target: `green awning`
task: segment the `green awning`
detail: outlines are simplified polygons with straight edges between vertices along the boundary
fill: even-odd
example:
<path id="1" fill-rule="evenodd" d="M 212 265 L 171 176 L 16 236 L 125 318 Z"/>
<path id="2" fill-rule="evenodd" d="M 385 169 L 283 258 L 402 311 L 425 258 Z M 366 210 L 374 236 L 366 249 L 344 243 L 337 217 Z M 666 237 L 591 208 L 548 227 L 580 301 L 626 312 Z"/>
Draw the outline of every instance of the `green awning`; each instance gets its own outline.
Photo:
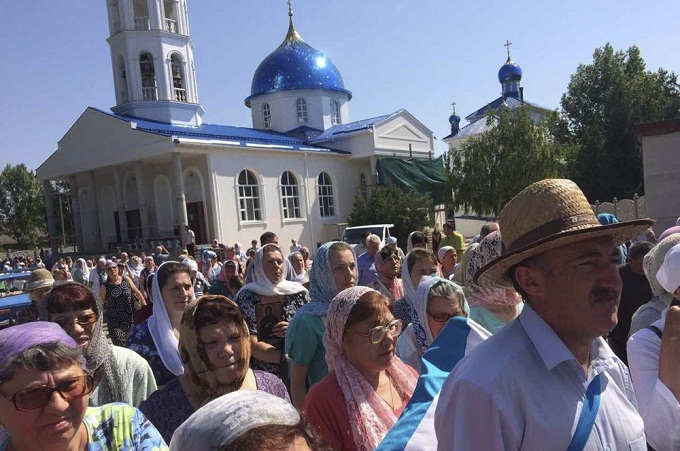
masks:
<path id="1" fill-rule="evenodd" d="M 379 185 L 383 185 L 393 184 L 406 191 L 414 191 L 421 195 L 427 195 L 431 197 L 434 205 L 444 204 L 445 191 L 447 183 L 447 179 L 444 168 L 443 156 L 433 159 L 408 159 L 389 157 L 383 157 L 378 159 L 376 165 L 378 175 Z"/>

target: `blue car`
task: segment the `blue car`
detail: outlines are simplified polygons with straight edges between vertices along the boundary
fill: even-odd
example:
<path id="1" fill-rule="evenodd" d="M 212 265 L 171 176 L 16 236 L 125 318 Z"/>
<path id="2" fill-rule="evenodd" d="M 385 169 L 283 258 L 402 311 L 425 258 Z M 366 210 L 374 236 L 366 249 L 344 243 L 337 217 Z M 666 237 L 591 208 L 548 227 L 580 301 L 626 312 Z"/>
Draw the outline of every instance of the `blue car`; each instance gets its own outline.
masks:
<path id="1" fill-rule="evenodd" d="M 25 307 L 30 305 L 31 301 L 27 292 L 25 292 L 25 288 L 32 272 L 29 271 L 22 272 L 0 273 L 0 328 L 12 325 L 18 312 Z"/>

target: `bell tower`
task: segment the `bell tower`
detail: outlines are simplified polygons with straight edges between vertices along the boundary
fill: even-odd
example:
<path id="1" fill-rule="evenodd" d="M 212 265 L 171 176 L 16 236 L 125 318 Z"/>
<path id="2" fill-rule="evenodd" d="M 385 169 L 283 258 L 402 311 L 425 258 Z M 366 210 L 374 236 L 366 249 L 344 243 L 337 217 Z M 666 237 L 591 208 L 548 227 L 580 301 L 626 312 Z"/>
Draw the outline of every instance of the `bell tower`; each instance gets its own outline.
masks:
<path id="1" fill-rule="evenodd" d="M 116 106 L 111 109 L 114 113 L 167 123 L 200 126 L 204 112 L 199 102 L 194 64 L 193 45 L 190 37 L 186 0 L 107 0 L 110 36 L 107 40 L 110 47 L 116 100 Z"/>

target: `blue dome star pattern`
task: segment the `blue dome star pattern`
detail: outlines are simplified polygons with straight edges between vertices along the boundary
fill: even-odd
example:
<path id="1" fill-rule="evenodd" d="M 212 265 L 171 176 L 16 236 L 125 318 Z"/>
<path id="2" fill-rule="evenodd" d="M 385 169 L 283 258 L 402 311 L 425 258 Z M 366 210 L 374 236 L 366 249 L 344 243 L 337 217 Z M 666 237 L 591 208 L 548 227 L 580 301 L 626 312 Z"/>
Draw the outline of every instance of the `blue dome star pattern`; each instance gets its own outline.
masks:
<path id="1" fill-rule="evenodd" d="M 252 80 L 251 89 L 251 94 L 245 101 L 246 105 L 250 107 L 250 100 L 259 95 L 288 90 L 309 89 L 325 89 L 345 93 L 351 100 L 351 92 L 345 89 L 342 77 L 338 69 L 326 55 L 307 44 L 295 30 L 291 19 L 288 33 L 283 43 L 273 52 L 265 58 L 256 70 Z"/>

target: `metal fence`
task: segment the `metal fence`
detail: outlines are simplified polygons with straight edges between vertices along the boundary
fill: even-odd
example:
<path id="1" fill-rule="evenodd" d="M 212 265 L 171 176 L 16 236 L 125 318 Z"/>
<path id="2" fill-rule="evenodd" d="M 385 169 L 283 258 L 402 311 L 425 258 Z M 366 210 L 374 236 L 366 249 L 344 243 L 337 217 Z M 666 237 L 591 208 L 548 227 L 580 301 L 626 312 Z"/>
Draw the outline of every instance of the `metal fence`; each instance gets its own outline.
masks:
<path id="1" fill-rule="evenodd" d="M 594 205 L 591 205 L 595 214 L 606 213 L 614 214 L 620 222 L 621 221 L 633 220 L 647 217 L 646 210 L 645 196 L 639 196 L 635 194 L 632 199 L 624 199 L 620 200 L 615 197 L 611 202 L 602 202 L 596 201 Z"/>

